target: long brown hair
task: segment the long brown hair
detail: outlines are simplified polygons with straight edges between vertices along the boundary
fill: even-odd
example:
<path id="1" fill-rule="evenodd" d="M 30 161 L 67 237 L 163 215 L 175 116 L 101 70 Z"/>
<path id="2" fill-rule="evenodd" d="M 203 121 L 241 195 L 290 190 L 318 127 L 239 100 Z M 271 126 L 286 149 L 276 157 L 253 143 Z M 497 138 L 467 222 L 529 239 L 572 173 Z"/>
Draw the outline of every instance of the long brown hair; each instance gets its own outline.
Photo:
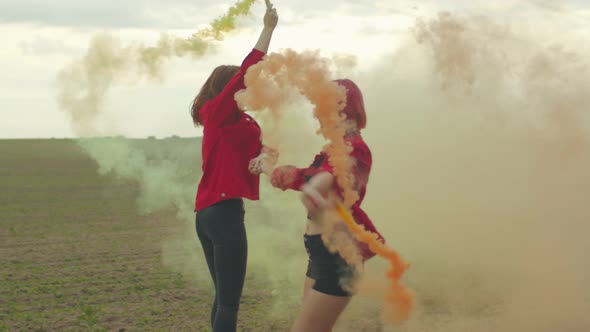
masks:
<path id="1" fill-rule="evenodd" d="M 222 65 L 215 68 L 194 99 L 191 108 L 191 115 L 195 126 L 202 126 L 203 124 L 199 115 L 200 108 L 208 101 L 212 99 L 219 94 L 231 79 L 239 70 L 239 66 L 227 65 Z"/>

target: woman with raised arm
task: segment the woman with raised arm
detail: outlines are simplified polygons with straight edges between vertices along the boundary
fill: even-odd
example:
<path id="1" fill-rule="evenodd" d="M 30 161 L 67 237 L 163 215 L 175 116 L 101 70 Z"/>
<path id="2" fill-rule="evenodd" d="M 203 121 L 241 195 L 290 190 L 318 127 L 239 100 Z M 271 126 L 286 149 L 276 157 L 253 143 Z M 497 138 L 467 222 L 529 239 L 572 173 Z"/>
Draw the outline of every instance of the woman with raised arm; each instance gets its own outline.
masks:
<path id="1" fill-rule="evenodd" d="M 266 0 L 266 12 L 263 20 L 264 26 L 257 42 L 240 67 L 225 65 L 215 68 L 193 101 L 191 113 L 194 124 L 203 127 L 202 150 L 202 174 L 195 199 L 196 229 L 214 285 L 215 295 L 211 311 L 211 325 L 214 332 L 227 332 L 236 331 L 239 305 L 245 278 L 247 259 L 247 240 L 244 222 L 245 213 L 243 199 L 259 200 L 259 174 L 249 170 L 249 161 L 265 150 L 261 143 L 261 130 L 253 118 L 238 108 L 234 97 L 235 93 L 244 88 L 244 76 L 249 67 L 260 61 L 267 52 L 273 32 L 278 22 L 278 15 L 270 1 Z"/>

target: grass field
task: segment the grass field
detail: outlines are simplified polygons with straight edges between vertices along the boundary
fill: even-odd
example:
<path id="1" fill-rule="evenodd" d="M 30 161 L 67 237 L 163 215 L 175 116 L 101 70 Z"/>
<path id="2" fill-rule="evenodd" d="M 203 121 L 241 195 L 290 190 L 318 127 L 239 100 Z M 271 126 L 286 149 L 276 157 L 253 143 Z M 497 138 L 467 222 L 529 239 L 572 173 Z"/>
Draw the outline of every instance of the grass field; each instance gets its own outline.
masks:
<path id="1" fill-rule="evenodd" d="M 198 140 L 164 139 L 98 141 L 98 146 L 69 140 L 0 140 L 0 331 L 208 331 L 212 290 L 195 232 L 191 208 L 198 177 L 199 161 Z M 392 331 L 401 332 L 586 332 L 590 324 L 587 313 L 590 306 L 587 229 L 589 212 L 586 200 L 590 181 L 584 174 L 589 158 L 585 153 L 567 160 L 545 157 L 548 147 L 530 152 L 530 145 L 515 139 L 489 152 L 498 160 L 512 159 L 513 167 L 499 172 L 503 176 L 489 177 L 480 175 L 497 173 L 496 165 L 473 157 L 479 154 L 465 148 L 463 154 L 439 155 L 422 150 L 435 160 L 448 160 L 448 168 L 415 162 L 423 159 L 419 154 L 391 163 L 379 158 L 377 165 L 394 165 L 400 175 L 411 168 L 415 175 L 392 178 L 389 167 L 376 167 L 366 206 L 388 242 L 413 264 L 404 281 L 416 293 L 416 309 L 410 321 L 402 326 L 387 326 L 379 319 L 384 293 L 384 262 L 378 259 L 368 262 L 364 292 L 356 296 L 341 318 L 334 332 Z M 297 313 L 306 259 L 301 240 L 305 214 L 295 196 L 272 189 L 262 180 L 261 203 L 247 203 L 246 223 L 249 243 L 248 271 L 239 318 L 239 331 L 285 331 Z M 375 156 L 389 158 L 385 150 Z M 567 166 L 571 172 L 555 172 Z M 392 182 L 397 188 L 391 197 Z"/>
<path id="2" fill-rule="evenodd" d="M 110 176 L 102 176 L 97 173 L 97 164 L 79 149 L 75 142 L 68 140 L 5 140 L 0 142 L 0 288 L 0 331 L 75 331 L 86 330 L 133 331 L 157 330 L 180 331 L 207 331 L 211 292 L 207 283 L 197 284 L 182 274 L 162 265 L 162 239 L 187 231 L 185 225 L 177 219 L 175 211 L 140 214 L 137 207 L 138 186 L 132 182 L 118 180 Z M 249 278 L 243 299 L 244 305 L 240 318 L 241 330 L 256 331 L 285 327 L 287 322 L 262 319 L 266 310 L 264 298 L 269 295 L 265 288 L 256 286 L 256 280 Z M 175 144 L 199 146 L 195 141 L 177 140 Z M 186 156 L 187 162 L 197 160 L 198 148 L 193 155 Z M 188 164 L 189 173 L 198 167 Z M 196 185 L 196 174 L 191 175 Z M 193 197 L 186 197 L 190 204 Z M 175 255 L 186 255 L 180 251 Z"/>

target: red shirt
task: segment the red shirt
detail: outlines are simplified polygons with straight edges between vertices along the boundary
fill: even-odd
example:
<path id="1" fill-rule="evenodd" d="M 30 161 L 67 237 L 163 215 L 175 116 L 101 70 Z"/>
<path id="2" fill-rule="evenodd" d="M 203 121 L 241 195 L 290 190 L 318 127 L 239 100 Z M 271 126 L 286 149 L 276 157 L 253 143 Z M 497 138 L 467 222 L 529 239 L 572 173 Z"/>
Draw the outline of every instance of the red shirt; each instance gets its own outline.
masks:
<path id="1" fill-rule="evenodd" d="M 223 200 L 234 198 L 247 198 L 253 200 L 259 200 L 259 176 L 251 174 L 248 170 L 249 161 L 259 155 L 262 148 L 260 128 L 254 119 L 239 109 L 234 98 L 235 93 L 245 88 L 244 81 L 244 76 L 248 68 L 261 60 L 265 54 L 254 48 L 244 60 L 239 71 L 216 97 L 204 104 L 199 111 L 203 126 L 202 153 L 202 176 L 198 188 L 195 201 L 195 211 L 201 210 Z"/>
<path id="2" fill-rule="evenodd" d="M 372 156 L 369 148 L 360 134 L 348 137 L 345 139 L 352 146 L 351 156 L 356 162 L 352 170 L 355 179 L 354 188 L 359 194 L 359 198 L 350 209 L 356 223 L 364 226 L 365 230 L 375 233 L 380 241 L 384 242 L 384 238 L 377 230 L 371 220 L 361 207 L 365 195 L 372 163 Z M 297 190 L 314 175 L 326 171 L 333 174 L 333 169 L 329 162 L 329 156 L 324 152 L 319 153 L 321 154 L 316 155 L 313 163 L 307 168 L 298 168 L 296 177 L 289 189 Z M 361 243 L 360 245 L 362 256 L 367 259 L 376 255 L 369 250 L 367 244 Z M 337 188 L 339 193 L 342 194 L 342 188 Z"/>

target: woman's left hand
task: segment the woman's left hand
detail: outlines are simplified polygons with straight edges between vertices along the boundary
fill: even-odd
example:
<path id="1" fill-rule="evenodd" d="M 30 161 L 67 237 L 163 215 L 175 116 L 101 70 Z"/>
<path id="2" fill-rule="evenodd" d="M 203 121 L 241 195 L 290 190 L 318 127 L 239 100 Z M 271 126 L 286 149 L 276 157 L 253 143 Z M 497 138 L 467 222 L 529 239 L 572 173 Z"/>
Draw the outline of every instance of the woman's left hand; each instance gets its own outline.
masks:
<path id="1" fill-rule="evenodd" d="M 265 0 L 266 6 L 266 12 L 263 20 L 264 26 L 265 27 L 270 29 L 274 29 L 277 25 L 278 21 L 278 15 L 276 9 L 270 1 L 271 0 Z"/>

